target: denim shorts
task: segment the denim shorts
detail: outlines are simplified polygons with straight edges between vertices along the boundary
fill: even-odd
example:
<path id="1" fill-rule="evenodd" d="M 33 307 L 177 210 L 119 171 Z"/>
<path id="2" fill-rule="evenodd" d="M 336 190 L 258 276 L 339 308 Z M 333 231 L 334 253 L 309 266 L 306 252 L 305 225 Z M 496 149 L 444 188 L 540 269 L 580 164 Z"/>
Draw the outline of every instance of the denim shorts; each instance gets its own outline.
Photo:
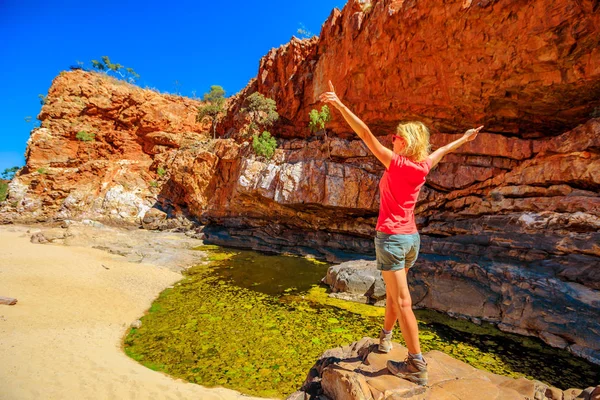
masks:
<path id="1" fill-rule="evenodd" d="M 420 237 L 418 233 L 410 234 L 394 234 L 392 235 L 378 231 L 377 230 L 375 238 L 375 243 L 377 266 L 378 269 L 384 271 L 398 271 L 404 268 L 410 269 L 416 262 L 420 248 Z"/>

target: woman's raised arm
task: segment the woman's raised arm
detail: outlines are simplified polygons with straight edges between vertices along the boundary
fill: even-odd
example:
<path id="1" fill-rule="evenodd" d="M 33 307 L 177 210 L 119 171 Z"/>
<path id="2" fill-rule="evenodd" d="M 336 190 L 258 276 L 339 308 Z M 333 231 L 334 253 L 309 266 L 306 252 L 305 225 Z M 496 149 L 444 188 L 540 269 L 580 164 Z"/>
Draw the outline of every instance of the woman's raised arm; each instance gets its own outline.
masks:
<path id="1" fill-rule="evenodd" d="M 470 129 L 465 132 L 462 137 L 446 145 L 441 147 L 428 156 L 431 160 L 432 168 L 439 163 L 444 156 L 449 153 L 453 151 L 467 142 L 474 140 L 479 132 L 484 126 L 480 126 L 474 129 Z"/>
<path id="2" fill-rule="evenodd" d="M 370 130 L 367 125 L 354 114 L 343 104 L 336 94 L 333 84 L 329 80 L 330 91 L 324 93 L 319 96 L 319 100 L 326 103 L 331 104 L 337 109 L 338 109 L 346 121 L 354 131 L 364 142 L 376 158 L 387 168 L 389 168 L 393 155 L 392 151 L 380 143 Z"/>

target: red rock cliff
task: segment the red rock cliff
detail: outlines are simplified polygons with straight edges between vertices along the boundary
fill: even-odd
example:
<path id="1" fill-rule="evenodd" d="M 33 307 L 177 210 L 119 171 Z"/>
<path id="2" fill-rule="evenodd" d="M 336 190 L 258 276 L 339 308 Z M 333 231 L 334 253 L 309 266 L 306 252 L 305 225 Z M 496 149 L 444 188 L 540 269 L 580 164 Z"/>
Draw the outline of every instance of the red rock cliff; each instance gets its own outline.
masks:
<path id="1" fill-rule="evenodd" d="M 9 219 L 40 220 L 74 218 L 108 219 L 117 222 L 137 222 L 156 202 L 159 183 L 163 179 L 157 173 L 158 167 L 167 167 L 161 160 L 166 152 L 179 148 L 187 142 L 196 143 L 206 137 L 202 133 L 208 127 L 196 122 L 198 101 L 177 96 L 164 95 L 128 84 L 101 74 L 81 71 L 62 72 L 54 81 L 39 115 L 41 127 L 33 130 L 27 146 L 26 165 L 10 185 L 7 205 L 12 213 Z M 87 136 L 90 140 L 81 140 Z"/>
<path id="2" fill-rule="evenodd" d="M 258 91 L 276 100 L 282 117 L 279 134 L 304 138 L 311 133 L 306 129 L 310 108 L 316 108 L 318 95 L 328 89 L 327 80 L 332 80 L 341 99 L 378 134 L 390 134 L 399 121 L 417 119 L 426 122 L 436 130 L 448 132 L 458 131 L 484 123 L 487 131 L 527 137 L 551 135 L 566 131 L 589 119 L 593 113 L 600 115 L 600 8 L 598 1 L 544 1 L 488 0 L 484 1 L 390 0 L 359 1 L 350 0 L 342 11 L 334 10 L 323 26 L 319 40 L 303 41 L 293 39 L 290 43 L 272 51 L 261 60 L 256 85 Z M 330 128 L 338 134 L 348 133 L 349 129 L 337 114 Z"/>

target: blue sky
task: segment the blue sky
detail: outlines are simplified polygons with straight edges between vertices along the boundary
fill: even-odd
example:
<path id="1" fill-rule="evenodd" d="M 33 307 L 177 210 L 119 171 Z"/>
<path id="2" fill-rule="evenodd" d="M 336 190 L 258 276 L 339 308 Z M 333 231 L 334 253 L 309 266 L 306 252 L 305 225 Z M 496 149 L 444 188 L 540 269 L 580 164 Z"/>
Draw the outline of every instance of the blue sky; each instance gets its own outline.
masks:
<path id="1" fill-rule="evenodd" d="M 46 94 L 54 77 L 80 60 L 90 67 L 90 61 L 107 54 L 112 61 L 134 69 L 141 77 L 138 83 L 141 87 L 149 86 L 168 92 L 178 91 L 185 96 L 191 96 L 194 89 L 199 97 L 215 84 L 223 86 L 228 96 L 240 91 L 257 72 L 259 60 L 272 48 L 286 43 L 302 27 L 316 35 L 334 7 L 343 8 L 346 0 L 260 1 L 146 1 L 108 0 L 97 2 L 66 0 L 0 0 L 0 172 L 9 167 L 24 165 L 24 153 L 29 135 L 41 107 L 38 94 Z M 27 116 L 34 117 L 31 123 L 24 122 Z"/>

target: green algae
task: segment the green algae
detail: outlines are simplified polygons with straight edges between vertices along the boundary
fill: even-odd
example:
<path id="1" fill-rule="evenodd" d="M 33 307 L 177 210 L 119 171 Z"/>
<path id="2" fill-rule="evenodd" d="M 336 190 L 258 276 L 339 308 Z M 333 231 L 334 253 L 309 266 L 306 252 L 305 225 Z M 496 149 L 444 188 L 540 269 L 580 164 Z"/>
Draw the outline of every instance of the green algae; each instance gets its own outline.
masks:
<path id="1" fill-rule="evenodd" d="M 203 251 L 214 251 L 218 252 L 221 248 L 219 246 L 213 245 L 209 245 L 206 244 L 192 248 L 192 250 Z"/>
<path id="2" fill-rule="evenodd" d="M 223 386 L 239 390 L 245 393 L 262 396 L 281 396 L 295 391 L 304 379 L 308 370 L 324 350 L 357 340 L 369 333 L 366 327 L 352 327 L 335 309 L 317 309 L 307 302 L 283 302 L 272 296 L 257 294 L 248 289 L 232 287 L 218 278 L 207 274 L 201 282 L 187 279 L 174 287 L 170 295 L 157 300 L 160 306 L 143 318 L 143 327 L 129 333 L 125 341 L 126 352 L 145 364 L 166 365 L 170 374 L 206 386 Z M 335 318 L 344 330 L 334 329 L 327 321 Z"/>
<path id="3" fill-rule="evenodd" d="M 203 246 L 198 249 L 208 253 L 211 265 L 193 267 L 186 272 L 186 277 L 172 288 L 165 290 L 153 304 L 139 329 L 131 329 L 124 342 L 126 354 L 150 368 L 206 386 L 222 386 L 253 395 L 268 397 L 284 397 L 300 387 L 310 368 L 325 350 L 353 342 L 365 336 L 377 337 L 383 318 L 383 308 L 349 302 L 328 297 L 326 288 L 314 284 L 325 274 L 327 266 L 301 257 L 270 256 L 253 252 Z M 439 350 L 479 368 L 507 376 L 534 378 L 562 388 L 591 386 L 600 379 L 593 365 L 558 350 L 549 348 L 538 340 L 505 334 L 488 324 L 477 325 L 430 311 L 417 310 L 422 351 Z M 396 340 L 404 345 L 398 334 Z"/>
<path id="4" fill-rule="evenodd" d="M 329 293 L 327 287 L 314 285 L 310 289 L 304 296 L 305 299 L 309 301 L 345 310 L 350 312 L 368 317 L 383 317 L 385 312 L 384 308 L 360 303 L 347 301 L 333 297 L 329 297 Z"/>
<path id="5" fill-rule="evenodd" d="M 306 256 L 305 259 L 310 262 L 315 264 L 316 265 L 324 265 L 326 266 L 330 265 L 326 262 L 318 260 L 313 257 Z"/>

